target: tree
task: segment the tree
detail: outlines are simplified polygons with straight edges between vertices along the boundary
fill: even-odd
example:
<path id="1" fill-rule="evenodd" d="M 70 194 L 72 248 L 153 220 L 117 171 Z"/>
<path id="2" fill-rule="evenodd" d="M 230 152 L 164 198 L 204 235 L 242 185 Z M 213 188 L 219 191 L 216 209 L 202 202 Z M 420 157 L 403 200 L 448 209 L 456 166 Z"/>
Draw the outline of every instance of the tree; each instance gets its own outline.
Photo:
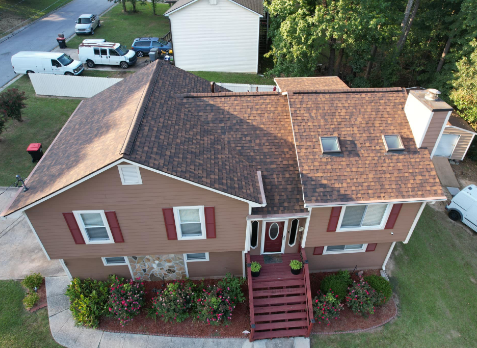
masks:
<path id="1" fill-rule="evenodd" d="M 476 127 L 477 125 L 477 40 L 474 39 L 471 44 L 474 50 L 470 55 L 470 57 L 463 57 L 457 64 L 458 71 L 455 74 L 456 79 L 452 82 L 453 88 L 450 95 L 451 99 L 458 109 L 458 114 Z"/>
<path id="2" fill-rule="evenodd" d="M 0 110 L 0 134 L 2 133 L 5 128 L 6 120 L 6 111 L 1 109 Z"/>
<path id="3" fill-rule="evenodd" d="M 153 11 L 153 14 L 156 15 L 156 9 L 158 0 L 151 0 L 152 7 Z"/>
<path id="4" fill-rule="evenodd" d="M 109 2 L 120 3 L 121 3 L 123 10 L 123 12 L 127 12 L 126 5 L 127 0 L 108 0 Z"/>
<path id="5" fill-rule="evenodd" d="M 15 88 L 11 88 L 1 93 L 0 94 L 0 110 L 4 110 L 4 115 L 5 113 L 7 119 L 9 118 L 22 122 L 21 110 L 27 106 L 24 102 L 27 98 L 24 94 L 26 93 Z"/>
<path id="6" fill-rule="evenodd" d="M 405 13 L 403 21 L 401 25 L 402 29 L 401 35 L 397 43 L 396 50 L 396 55 L 399 55 L 402 49 L 408 35 L 411 29 L 412 25 L 417 13 L 419 6 L 420 0 L 408 0 L 408 2 Z M 409 13 L 413 7 L 412 14 Z"/>

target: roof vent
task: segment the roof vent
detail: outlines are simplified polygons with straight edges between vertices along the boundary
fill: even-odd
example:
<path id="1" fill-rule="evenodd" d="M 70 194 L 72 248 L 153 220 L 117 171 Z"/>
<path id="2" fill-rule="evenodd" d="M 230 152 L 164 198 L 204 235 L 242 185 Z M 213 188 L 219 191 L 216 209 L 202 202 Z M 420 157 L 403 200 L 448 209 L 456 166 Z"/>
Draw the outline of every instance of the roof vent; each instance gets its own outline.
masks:
<path id="1" fill-rule="evenodd" d="M 387 151 L 399 151 L 404 150 L 404 147 L 400 135 L 383 135 L 383 140 Z"/>
<path id="2" fill-rule="evenodd" d="M 333 136 L 329 137 L 320 137 L 321 146 L 323 154 L 330 153 L 340 153 L 341 151 L 338 138 L 339 137 Z"/>
<path id="3" fill-rule="evenodd" d="M 427 89 L 427 92 L 425 96 L 425 99 L 430 100 L 438 100 L 441 93 L 439 90 L 435 89 Z"/>

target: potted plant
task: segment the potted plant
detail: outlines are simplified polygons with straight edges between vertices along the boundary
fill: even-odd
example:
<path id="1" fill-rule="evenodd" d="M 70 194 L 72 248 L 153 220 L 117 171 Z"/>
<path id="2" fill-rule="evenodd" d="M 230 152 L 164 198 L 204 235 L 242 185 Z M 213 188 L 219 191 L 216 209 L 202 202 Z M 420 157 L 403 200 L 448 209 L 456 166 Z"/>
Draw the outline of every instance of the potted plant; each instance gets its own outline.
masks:
<path id="1" fill-rule="evenodd" d="M 251 271 L 252 277 L 258 277 L 260 274 L 261 267 L 262 267 L 260 263 L 255 261 L 254 260 L 251 264 Z"/>
<path id="2" fill-rule="evenodd" d="M 296 260 L 292 260 L 290 263 L 291 271 L 292 274 L 296 275 L 300 274 L 301 270 L 303 266 L 303 263 L 300 261 Z"/>

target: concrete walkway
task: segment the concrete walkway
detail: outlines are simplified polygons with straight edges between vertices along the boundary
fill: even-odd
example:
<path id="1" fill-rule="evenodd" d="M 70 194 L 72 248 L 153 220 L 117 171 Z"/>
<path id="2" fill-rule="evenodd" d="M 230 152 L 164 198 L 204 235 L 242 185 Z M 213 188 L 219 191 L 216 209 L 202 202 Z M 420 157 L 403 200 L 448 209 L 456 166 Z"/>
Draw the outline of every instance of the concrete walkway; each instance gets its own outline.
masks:
<path id="1" fill-rule="evenodd" d="M 438 176 L 440 180 L 442 185 L 446 187 L 454 187 L 458 188 L 460 187 L 458 182 L 449 162 L 448 158 L 445 157 L 435 156 L 432 160 L 436 170 Z"/>
<path id="2" fill-rule="evenodd" d="M 93 347 L 104 348 L 180 348 L 184 347 L 205 348 L 219 347 L 222 348 L 310 348 L 310 340 L 306 338 L 262 340 L 251 343 L 247 338 L 239 339 L 225 338 L 221 339 L 189 338 L 156 336 L 135 334 L 126 334 L 114 333 L 74 326 L 74 320 L 69 309 L 69 302 L 68 297 L 64 295 L 70 280 L 66 277 L 46 277 L 46 288 L 48 303 L 48 313 L 51 333 L 56 342 L 68 348 L 89 348 Z"/>

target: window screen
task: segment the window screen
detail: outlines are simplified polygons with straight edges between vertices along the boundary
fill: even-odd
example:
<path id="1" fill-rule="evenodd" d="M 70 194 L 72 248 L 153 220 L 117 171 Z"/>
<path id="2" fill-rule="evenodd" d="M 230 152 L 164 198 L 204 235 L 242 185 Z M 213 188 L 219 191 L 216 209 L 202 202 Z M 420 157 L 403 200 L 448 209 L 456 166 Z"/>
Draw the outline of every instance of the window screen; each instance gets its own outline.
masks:
<path id="1" fill-rule="evenodd" d="M 80 216 L 83 222 L 84 228 L 85 226 L 85 231 L 88 236 L 89 241 L 101 241 L 110 239 L 106 228 L 104 222 L 100 213 L 81 213 Z"/>
<path id="2" fill-rule="evenodd" d="M 251 240 L 251 246 L 252 248 L 256 248 L 258 243 L 258 229 L 259 225 L 258 221 L 253 221 L 252 223 Z"/>
<path id="3" fill-rule="evenodd" d="M 377 226 L 381 225 L 384 215 L 388 206 L 387 204 L 377 204 L 375 205 L 351 206 L 346 207 L 343 218 L 341 224 L 341 228 L 351 228 L 370 227 Z"/>
<path id="4" fill-rule="evenodd" d="M 126 261 L 124 257 L 104 257 L 105 264 L 110 265 L 122 265 L 126 264 Z"/>
<path id="5" fill-rule="evenodd" d="M 180 209 L 179 212 L 180 221 L 180 225 L 182 236 L 202 236 L 202 227 L 200 217 L 200 213 L 199 209 Z"/>
<path id="6" fill-rule="evenodd" d="M 207 257 L 206 253 L 189 253 L 191 254 L 186 254 L 187 261 L 207 261 Z"/>

